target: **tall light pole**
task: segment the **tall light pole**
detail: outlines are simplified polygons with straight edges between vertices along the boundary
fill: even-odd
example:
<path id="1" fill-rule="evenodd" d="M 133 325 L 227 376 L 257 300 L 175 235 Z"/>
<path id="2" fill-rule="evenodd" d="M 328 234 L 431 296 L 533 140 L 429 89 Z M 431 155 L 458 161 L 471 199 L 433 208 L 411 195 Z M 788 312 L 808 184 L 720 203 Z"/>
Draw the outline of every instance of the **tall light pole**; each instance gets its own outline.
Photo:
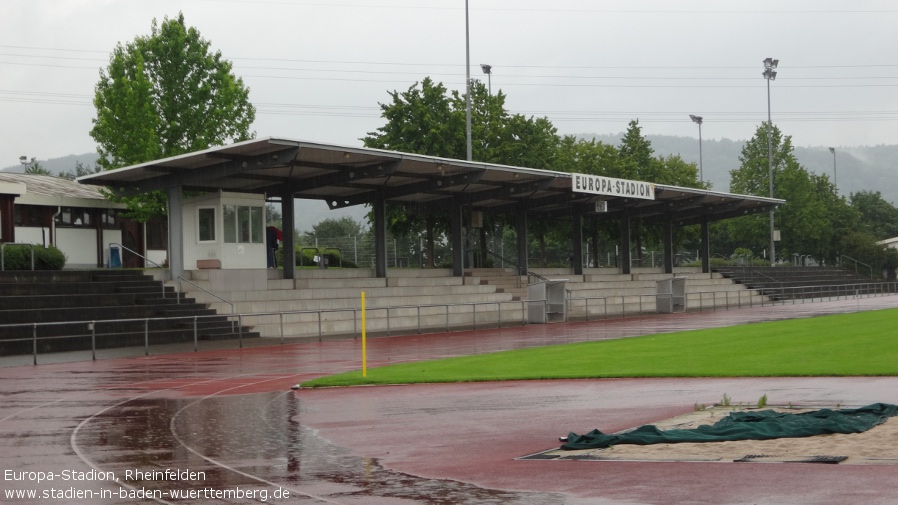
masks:
<path id="1" fill-rule="evenodd" d="M 774 59 L 768 57 L 763 62 L 765 70 L 762 74 L 767 81 L 768 109 L 767 135 L 768 147 L 769 196 L 772 200 L 774 196 L 773 167 L 772 142 L 772 126 L 771 111 L 770 88 L 770 82 L 775 80 L 777 73 L 775 70 L 778 65 L 778 59 Z M 775 266 L 775 239 L 774 216 L 774 208 L 770 209 L 770 243 L 769 247 L 771 263 L 771 266 Z"/>
<path id="2" fill-rule="evenodd" d="M 694 123 L 698 124 L 699 128 L 699 136 L 700 158 L 700 181 L 704 182 L 703 181 L 703 176 L 702 147 L 702 137 L 701 128 L 703 120 L 703 117 L 689 114 L 691 115 L 689 116 Z"/>
<path id="3" fill-rule="evenodd" d="M 467 160 L 471 162 L 473 158 L 472 145 L 471 105 L 471 87 L 470 64 L 469 20 L 468 0 L 465 0 L 465 7 L 466 45 L 466 134 Z"/>
<path id="4" fill-rule="evenodd" d="M 836 163 L 836 159 L 835 148 L 833 147 L 829 147 L 829 151 L 832 153 L 833 157 L 834 185 L 836 193 L 837 195 L 838 193 L 837 180 Z"/>
<path id="5" fill-rule="evenodd" d="M 481 70 L 482 68 L 483 73 L 488 75 L 488 91 L 490 98 L 491 96 L 491 72 L 492 66 L 487 64 L 480 64 Z"/>

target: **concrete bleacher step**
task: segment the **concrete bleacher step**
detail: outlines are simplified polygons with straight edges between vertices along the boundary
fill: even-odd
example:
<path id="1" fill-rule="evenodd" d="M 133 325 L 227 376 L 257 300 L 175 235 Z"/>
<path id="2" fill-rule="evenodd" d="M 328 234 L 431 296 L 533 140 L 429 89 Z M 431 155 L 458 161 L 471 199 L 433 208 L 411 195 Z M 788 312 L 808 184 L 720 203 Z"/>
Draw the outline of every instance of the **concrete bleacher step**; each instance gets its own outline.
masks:
<path id="1" fill-rule="evenodd" d="M 93 335 L 98 347 L 141 345 L 147 338 L 154 344 L 186 341 L 194 339 L 249 338 L 260 336 L 248 328 L 239 328 L 225 316 L 218 316 L 215 310 L 175 292 L 173 286 L 167 286 L 138 270 L 66 270 L 54 271 L 0 272 L 0 355 L 32 351 L 33 342 L 26 340 L 38 335 L 40 352 L 88 349 L 84 335 Z"/>

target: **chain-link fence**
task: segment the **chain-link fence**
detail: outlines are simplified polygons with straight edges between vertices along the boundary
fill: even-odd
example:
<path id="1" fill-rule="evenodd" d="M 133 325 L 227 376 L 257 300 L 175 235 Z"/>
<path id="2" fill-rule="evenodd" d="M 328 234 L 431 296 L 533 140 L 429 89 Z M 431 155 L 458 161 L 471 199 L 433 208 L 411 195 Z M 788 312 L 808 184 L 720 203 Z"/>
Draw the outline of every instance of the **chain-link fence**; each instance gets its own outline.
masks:
<path id="1" fill-rule="evenodd" d="M 298 247 L 298 266 L 315 266 L 326 260 L 329 267 L 357 268 L 375 268 L 375 243 L 370 234 L 359 236 L 333 237 L 318 237 L 311 241 L 301 241 Z M 431 251 L 427 240 L 422 237 L 393 237 L 388 235 L 386 242 L 387 264 L 388 268 L 450 268 L 452 264 L 452 250 L 448 239 L 442 235 L 435 239 Z M 476 231 L 464 234 L 464 251 L 463 258 L 466 268 L 515 268 L 520 264 L 515 233 L 507 230 L 503 233 L 483 234 Z M 573 266 L 573 254 L 570 244 L 532 239 L 528 245 L 528 263 L 531 268 L 569 268 Z M 619 267 L 620 252 L 617 244 L 601 242 L 597 245 L 586 240 L 581 253 L 584 267 Z M 663 267 L 663 250 L 645 250 L 638 254 L 634 251 L 631 255 L 631 267 L 659 268 Z M 675 255 L 674 266 L 685 266 L 698 263 L 698 251 L 681 251 Z"/>

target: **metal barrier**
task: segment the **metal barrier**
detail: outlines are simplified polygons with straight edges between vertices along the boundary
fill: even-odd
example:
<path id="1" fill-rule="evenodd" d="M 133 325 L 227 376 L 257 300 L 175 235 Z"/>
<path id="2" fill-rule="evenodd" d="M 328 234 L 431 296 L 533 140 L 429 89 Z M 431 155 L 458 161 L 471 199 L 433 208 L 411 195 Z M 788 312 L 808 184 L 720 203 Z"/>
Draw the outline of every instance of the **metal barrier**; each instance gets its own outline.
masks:
<path id="1" fill-rule="evenodd" d="M 234 314 L 235 307 L 233 303 L 203 288 L 190 280 L 183 277 L 182 275 L 177 278 L 178 282 L 177 299 L 177 303 L 180 304 L 182 291 L 181 286 L 181 281 L 186 282 L 209 295 L 223 302 L 228 304 L 231 308 L 231 314 Z"/>
<path id="2" fill-rule="evenodd" d="M 443 315 L 444 322 L 438 330 L 449 332 L 454 328 L 461 330 L 474 330 L 491 325 L 499 326 L 517 324 L 526 325 L 527 304 L 543 302 L 547 304 L 548 300 L 528 300 L 412 305 L 366 308 L 368 314 L 385 313 L 386 336 L 394 333 L 393 321 L 397 318 L 415 317 L 414 326 L 405 325 L 401 328 L 405 334 L 412 330 L 419 334 L 429 329 L 437 329 L 432 325 L 422 325 L 423 318 Z M 704 291 L 687 293 L 687 311 L 698 311 L 753 307 L 759 297 L 761 306 L 819 302 L 842 299 L 898 295 L 898 282 L 877 282 L 845 285 L 811 286 L 792 288 L 793 299 L 777 300 L 760 295 L 756 290 L 738 290 Z M 1 342 L 32 342 L 33 364 L 38 364 L 38 343 L 47 340 L 90 338 L 92 360 L 97 358 L 97 336 L 113 336 L 117 332 L 98 333 L 98 328 L 108 324 L 141 321 L 144 329 L 143 348 L 148 356 L 151 343 L 150 322 L 187 320 L 192 324 L 194 352 L 199 349 L 198 327 L 204 319 L 224 317 L 217 315 L 109 320 L 73 321 L 46 323 L 29 323 L 0 325 L 0 335 L 5 328 L 26 327 L 31 329 L 31 338 L 5 339 Z M 604 319 L 642 315 L 655 312 L 657 294 L 634 294 L 609 297 L 570 297 L 566 300 L 569 315 L 578 304 L 584 307 L 582 318 L 589 321 L 600 316 Z M 323 325 L 326 314 L 351 313 L 353 328 L 351 335 L 359 339 L 358 323 L 361 309 L 356 308 L 247 313 L 224 315 L 238 330 L 238 347 L 244 347 L 243 328 L 245 319 L 276 315 L 279 322 L 280 344 L 285 343 L 285 317 L 313 314 L 317 322 L 317 337 L 320 341 L 325 335 Z M 55 325 L 81 325 L 85 331 L 73 335 L 38 337 L 40 328 Z M 470 311 L 471 323 L 452 324 L 452 308 L 463 308 L 459 314 Z M 496 306 L 496 317 L 486 321 L 478 321 L 478 307 Z M 521 319 L 503 319 L 503 308 L 511 305 L 520 309 Z M 614 302 L 620 299 L 620 312 L 609 312 L 609 301 Z M 426 309 L 442 309 L 433 314 L 421 316 Z M 601 313 L 589 309 L 595 307 L 597 301 L 601 301 Z M 415 316 L 394 314 L 402 311 L 413 312 Z M 646 311 L 645 299 L 651 300 L 650 309 Z"/>

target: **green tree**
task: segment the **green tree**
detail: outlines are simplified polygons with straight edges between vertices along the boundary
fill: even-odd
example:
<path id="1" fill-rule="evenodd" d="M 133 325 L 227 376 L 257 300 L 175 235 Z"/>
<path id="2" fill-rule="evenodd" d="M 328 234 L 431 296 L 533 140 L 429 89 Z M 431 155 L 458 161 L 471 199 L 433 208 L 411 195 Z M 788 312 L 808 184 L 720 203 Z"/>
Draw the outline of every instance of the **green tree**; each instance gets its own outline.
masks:
<path id="1" fill-rule="evenodd" d="M 878 240 L 898 237 L 898 208 L 884 199 L 879 191 L 861 191 L 850 195 L 850 206 L 861 215 L 861 227 Z"/>
<path id="2" fill-rule="evenodd" d="M 25 163 L 25 173 L 35 175 L 54 175 L 50 171 L 43 167 L 35 158 L 31 158 L 29 162 Z"/>
<path id="3" fill-rule="evenodd" d="M 118 44 L 111 55 L 108 67 L 100 72 L 100 79 L 96 86 L 94 102 L 97 114 L 90 134 L 98 144 L 99 165 L 107 170 L 195 151 L 230 142 L 246 140 L 254 136 L 250 129 L 255 117 L 255 109 L 248 99 L 249 89 L 233 74 L 231 63 L 221 57 L 221 52 L 210 50 L 210 43 L 201 37 L 197 29 L 185 25 L 183 13 L 176 19 L 165 18 L 160 26 L 153 19 L 150 36 L 140 36 L 126 45 Z M 165 196 L 159 193 L 126 200 L 133 217 L 142 220 L 165 212 Z"/>
<path id="4" fill-rule="evenodd" d="M 350 237 L 359 237 L 364 235 L 366 231 L 363 225 L 347 215 L 340 218 L 331 218 L 325 219 L 313 226 L 311 231 L 303 233 L 302 239 L 304 243 L 312 244 L 317 239 L 330 239 Z"/>
<path id="5" fill-rule="evenodd" d="M 82 176 L 91 174 L 99 172 L 101 168 L 95 165 L 92 169 L 86 166 L 82 163 L 80 161 L 76 161 L 74 169 L 63 172 L 58 175 L 61 178 L 72 180 Z"/>
<path id="6" fill-rule="evenodd" d="M 773 160 L 774 196 L 787 201 L 775 211 L 775 225 L 781 232 L 781 240 L 777 248 L 778 257 L 789 261 L 791 255 L 810 255 L 816 259 L 833 261 L 837 258 L 840 241 L 839 235 L 852 228 L 855 223 L 845 201 L 836 195 L 835 189 L 826 175 L 818 176 L 811 174 L 797 162 L 794 156 L 791 136 L 786 136 L 774 125 L 771 129 L 771 140 Z M 767 139 L 767 123 L 762 123 L 758 128 L 754 137 L 744 144 L 740 157 L 741 167 L 731 172 L 731 193 L 761 196 L 769 196 L 769 173 Z M 769 242 L 769 217 L 766 213 L 734 219 L 729 222 L 729 234 L 736 246 L 758 251 Z"/>
<path id="7" fill-rule="evenodd" d="M 465 159 L 467 151 L 466 140 L 466 96 L 458 91 L 449 92 L 441 83 L 434 83 L 429 77 L 401 92 L 397 91 L 390 92 L 390 102 L 379 104 L 386 123 L 362 139 L 366 147 L 385 149 L 457 159 Z M 504 106 L 506 96 L 500 91 L 493 95 L 482 82 L 473 79 L 471 86 L 472 108 L 472 148 L 474 160 L 486 162 L 548 169 L 553 167 L 559 139 L 553 125 L 547 119 L 508 114 Z M 435 240 L 447 233 L 449 225 L 448 214 L 425 216 L 398 207 L 390 206 L 387 215 L 387 228 L 393 236 L 406 237 L 419 234 L 426 237 L 428 263 L 433 266 Z M 481 250 L 485 248 L 485 236 L 480 234 Z M 489 227 L 494 223 L 488 218 L 485 223 Z"/>

